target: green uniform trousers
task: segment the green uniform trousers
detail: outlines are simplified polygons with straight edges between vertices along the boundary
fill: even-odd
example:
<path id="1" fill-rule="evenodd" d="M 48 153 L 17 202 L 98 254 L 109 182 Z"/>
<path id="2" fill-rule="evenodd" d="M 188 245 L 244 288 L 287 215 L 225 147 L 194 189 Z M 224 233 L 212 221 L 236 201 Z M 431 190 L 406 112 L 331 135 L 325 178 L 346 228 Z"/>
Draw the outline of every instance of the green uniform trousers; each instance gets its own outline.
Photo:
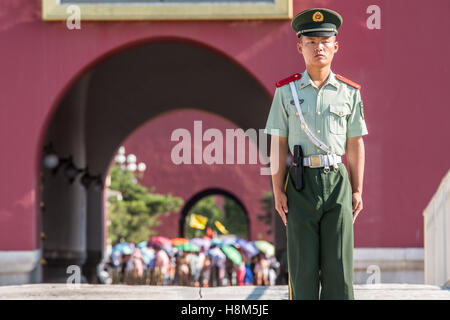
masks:
<path id="1" fill-rule="evenodd" d="M 287 223 L 287 247 L 289 282 L 289 293 L 290 299 L 305 299 L 312 300 L 319 299 L 319 290 L 321 299 L 354 299 L 353 286 L 353 232 L 352 189 L 345 164 L 340 163 L 336 173 L 331 166 L 329 173 L 324 172 L 324 168 L 313 168 L 305 167 L 304 174 L 304 189 L 300 191 L 295 190 L 294 166 L 290 167 L 285 182 L 285 189 L 288 204 Z"/>

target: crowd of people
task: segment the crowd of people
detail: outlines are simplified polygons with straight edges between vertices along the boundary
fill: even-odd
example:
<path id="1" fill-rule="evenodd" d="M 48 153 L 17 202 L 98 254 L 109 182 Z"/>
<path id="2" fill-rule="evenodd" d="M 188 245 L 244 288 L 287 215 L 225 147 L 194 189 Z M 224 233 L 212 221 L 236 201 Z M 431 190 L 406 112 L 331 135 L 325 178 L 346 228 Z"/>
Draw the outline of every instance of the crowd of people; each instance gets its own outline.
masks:
<path id="1" fill-rule="evenodd" d="M 119 243 L 113 249 L 107 262 L 106 269 L 109 275 L 117 274 L 119 278 L 115 283 L 127 283 L 126 279 L 132 279 L 136 283 L 142 283 L 160 285 L 177 285 L 201 287 L 236 285 L 275 285 L 277 278 L 280 274 L 280 264 L 272 252 L 259 250 L 250 242 L 240 239 L 238 241 L 230 241 L 225 245 L 219 241 L 206 242 L 204 246 L 170 246 L 150 241 L 136 245 L 129 243 Z M 135 281 L 144 279 L 148 281 Z"/>

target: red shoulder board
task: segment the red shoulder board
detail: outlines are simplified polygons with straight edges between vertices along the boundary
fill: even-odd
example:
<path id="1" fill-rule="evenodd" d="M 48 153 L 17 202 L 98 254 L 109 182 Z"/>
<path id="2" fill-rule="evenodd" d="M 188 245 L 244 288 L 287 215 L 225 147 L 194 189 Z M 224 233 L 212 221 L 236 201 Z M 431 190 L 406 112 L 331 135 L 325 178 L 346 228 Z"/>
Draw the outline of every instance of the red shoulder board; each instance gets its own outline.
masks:
<path id="1" fill-rule="evenodd" d="M 349 85 L 357 89 L 360 89 L 361 87 L 362 86 L 358 84 L 340 75 L 336 74 L 336 78 Z"/>
<path id="2" fill-rule="evenodd" d="M 300 73 L 296 73 L 284 79 L 280 80 L 275 83 L 276 87 L 280 87 L 286 84 L 295 80 L 297 80 L 301 78 L 301 74 Z"/>

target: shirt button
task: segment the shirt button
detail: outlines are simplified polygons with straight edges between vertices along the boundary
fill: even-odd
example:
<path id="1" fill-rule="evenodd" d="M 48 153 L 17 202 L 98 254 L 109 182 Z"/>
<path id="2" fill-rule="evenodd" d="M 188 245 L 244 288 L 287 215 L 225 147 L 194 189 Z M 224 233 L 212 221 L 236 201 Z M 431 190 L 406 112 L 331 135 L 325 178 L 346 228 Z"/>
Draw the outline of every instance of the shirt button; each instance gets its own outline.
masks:
<path id="1" fill-rule="evenodd" d="M 317 153 L 320 153 L 320 149 L 317 149 Z"/>
<path id="2" fill-rule="evenodd" d="M 319 115 L 320 115 L 320 111 L 316 113 L 318 114 Z"/>
<path id="3" fill-rule="evenodd" d="M 317 133 L 320 133 L 320 130 L 317 130 Z"/>

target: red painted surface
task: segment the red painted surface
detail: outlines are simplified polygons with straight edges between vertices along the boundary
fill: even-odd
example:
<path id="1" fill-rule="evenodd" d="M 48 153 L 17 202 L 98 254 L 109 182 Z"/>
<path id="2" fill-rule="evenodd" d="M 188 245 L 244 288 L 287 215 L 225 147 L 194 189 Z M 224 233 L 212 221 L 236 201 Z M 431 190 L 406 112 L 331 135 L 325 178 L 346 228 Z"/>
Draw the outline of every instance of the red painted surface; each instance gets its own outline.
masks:
<path id="1" fill-rule="evenodd" d="M 364 210 L 355 225 L 355 246 L 376 247 L 419 247 L 423 245 L 423 219 L 421 214 L 448 169 L 450 149 L 445 146 L 449 137 L 448 122 L 450 111 L 446 103 L 449 68 L 450 43 L 446 41 L 449 28 L 447 16 L 450 8 L 449 0 L 434 0 L 432 6 L 420 0 L 376 1 L 381 8 L 382 30 L 370 30 L 366 28 L 366 10 L 374 1 L 294 0 L 294 13 L 310 7 L 327 7 L 338 11 L 344 18 L 339 37 L 341 47 L 335 58 L 333 70 L 362 85 L 362 94 L 369 134 L 366 138 L 366 165 L 364 191 Z M 38 175 L 43 137 L 52 115 L 65 93 L 86 70 L 110 55 L 134 45 L 160 38 L 174 38 L 197 42 L 224 54 L 247 70 L 270 92 L 274 91 L 274 81 L 304 70 L 304 64 L 295 47 L 296 39 L 290 27 L 290 21 L 220 21 L 198 22 L 194 21 L 160 22 L 82 22 L 82 30 L 67 30 L 63 21 L 47 23 L 41 21 L 40 1 L 18 0 L 3 0 L 0 4 L 0 150 L 0 250 L 31 250 L 39 247 L 39 179 Z M 261 112 L 268 113 L 269 106 L 262 106 Z"/>
<path id="2" fill-rule="evenodd" d="M 270 176 L 260 176 L 260 168 L 265 167 L 259 164 L 237 164 L 237 147 L 234 152 L 235 156 L 234 164 L 225 164 L 225 153 L 229 150 L 225 148 L 225 129 L 239 128 L 227 120 L 209 113 L 192 110 L 181 110 L 161 115 L 137 129 L 124 143 L 126 154 L 133 153 L 137 158 L 137 162 L 145 162 L 147 167 L 141 183 L 148 187 L 156 186 L 156 193 L 169 194 L 183 198 L 185 203 L 197 194 L 207 189 L 221 189 L 237 197 L 244 205 L 251 222 L 249 238 L 256 240 L 260 237 L 273 242 L 273 234 L 267 235 L 268 227 L 260 222 L 256 216 L 263 214 L 260 201 L 264 191 L 271 191 Z M 218 129 L 222 132 L 224 145 L 223 156 L 223 164 L 194 164 L 194 121 L 202 121 L 202 134 L 210 128 Z M 171 151 L 179 141 L 171 141 L 171 135 L 173 131 L 180 128 L 190 131 L 192 144 L 191 153 L 191 164 L 184 164 L 176 165 L 171 160 Z M 179 237 L 178 223 L 182 212 L 175 212 L 160 218 L 161 224 L 157 229 L 160 234 L 172 238 Z M 212 142 L 206 141 L 195 146 L 197 152 L 204 150 Z M 256 152 L 256 147 L 252 145 L 246 148 L 246 163 L 248 163 L 248 152 Z"/>

